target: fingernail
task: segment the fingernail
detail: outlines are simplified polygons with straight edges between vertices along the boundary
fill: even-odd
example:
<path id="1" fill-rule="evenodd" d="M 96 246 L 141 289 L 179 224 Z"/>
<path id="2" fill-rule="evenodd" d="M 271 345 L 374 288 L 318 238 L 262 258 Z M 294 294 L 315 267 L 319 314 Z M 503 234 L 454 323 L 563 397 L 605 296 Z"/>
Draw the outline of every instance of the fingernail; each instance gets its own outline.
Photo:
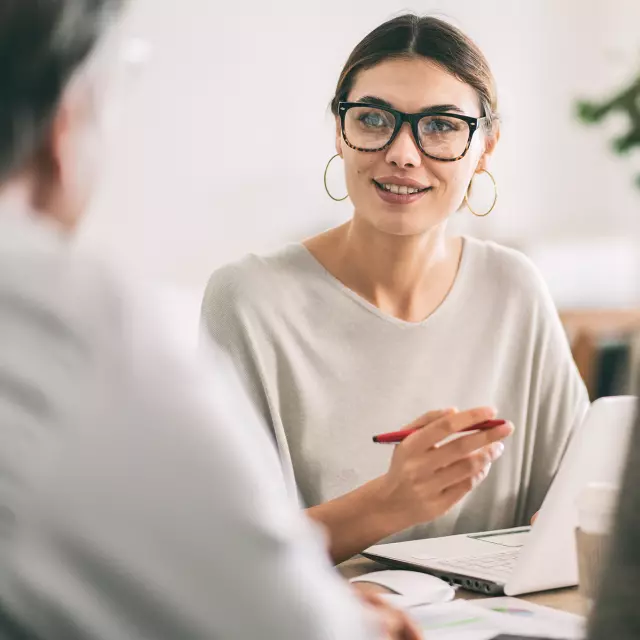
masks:
<path id="1" fill-rule="evenodd" d="M 493 447 L 493 451 L 494 459 L 498 458 L 503 454 L 504 450 L 504 444 L 501 442 L 497 442 L 499 443 L 494 443 Z"/>

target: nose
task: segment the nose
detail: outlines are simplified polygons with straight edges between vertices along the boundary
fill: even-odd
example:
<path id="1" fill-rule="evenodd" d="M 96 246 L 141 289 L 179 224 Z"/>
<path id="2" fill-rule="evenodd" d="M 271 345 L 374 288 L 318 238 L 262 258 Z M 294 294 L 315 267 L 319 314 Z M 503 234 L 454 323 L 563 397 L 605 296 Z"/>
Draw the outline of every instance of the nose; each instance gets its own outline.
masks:
<path id="1" fill-rule="evenodd" d="M 408 168 L 420 166 L 422 159 L 422 155 L 413 136 L 409 123 L 405 122 L 401 128 L 393 142 L 387 150 L 386 161 L 400 168 Z"/>

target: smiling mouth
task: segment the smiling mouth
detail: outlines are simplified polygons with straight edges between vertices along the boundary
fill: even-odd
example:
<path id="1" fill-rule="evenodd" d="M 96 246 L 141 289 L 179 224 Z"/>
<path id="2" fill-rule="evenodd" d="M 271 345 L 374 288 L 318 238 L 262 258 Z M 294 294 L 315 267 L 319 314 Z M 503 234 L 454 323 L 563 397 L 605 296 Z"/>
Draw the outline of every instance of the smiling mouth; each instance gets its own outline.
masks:
<path id="1" fill-rule="evenodd" d="M 433 187 L 416 188 L 403 185 L 391 184 L 386 184 L 380 183 L 373 179 L 373 183 L 381 190 L 391 193 L 401 195 L 411 195 L 425 192 L 431 189 Z"/>

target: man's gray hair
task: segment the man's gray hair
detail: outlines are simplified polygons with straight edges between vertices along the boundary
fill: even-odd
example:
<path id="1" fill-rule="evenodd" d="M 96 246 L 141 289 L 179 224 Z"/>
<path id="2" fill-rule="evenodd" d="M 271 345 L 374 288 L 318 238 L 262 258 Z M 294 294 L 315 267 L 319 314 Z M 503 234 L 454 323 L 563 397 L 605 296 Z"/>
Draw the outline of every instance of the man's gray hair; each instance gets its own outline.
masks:
<path id="1" fill-rule="evenodd" d="M 24 165 L 38 150 L 43 143 L 63 94 L 71 77 L 93 51 L 111 20 L 123 5 L 124 0 L 0 0 L 0 184 Z"/>

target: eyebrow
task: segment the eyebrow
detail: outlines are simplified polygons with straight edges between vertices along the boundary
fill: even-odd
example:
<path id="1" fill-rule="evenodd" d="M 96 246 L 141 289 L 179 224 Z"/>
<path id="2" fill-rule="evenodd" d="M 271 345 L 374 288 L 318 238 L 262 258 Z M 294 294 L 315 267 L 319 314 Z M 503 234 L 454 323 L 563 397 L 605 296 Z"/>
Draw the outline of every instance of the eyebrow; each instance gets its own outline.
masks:
<path id="1" fill-rule="evenodd" d="M 432 105 L 421 108 L 417 113 L 442 112 L 453 112 L 465 115 L 463 110 L 455 104 L 439 104 L 437 105 Z M 370 103 L 378 106 L 394 109 L 396 108 L 388 101 L 375 96 L 364 96 L 355 102 Z"/>

